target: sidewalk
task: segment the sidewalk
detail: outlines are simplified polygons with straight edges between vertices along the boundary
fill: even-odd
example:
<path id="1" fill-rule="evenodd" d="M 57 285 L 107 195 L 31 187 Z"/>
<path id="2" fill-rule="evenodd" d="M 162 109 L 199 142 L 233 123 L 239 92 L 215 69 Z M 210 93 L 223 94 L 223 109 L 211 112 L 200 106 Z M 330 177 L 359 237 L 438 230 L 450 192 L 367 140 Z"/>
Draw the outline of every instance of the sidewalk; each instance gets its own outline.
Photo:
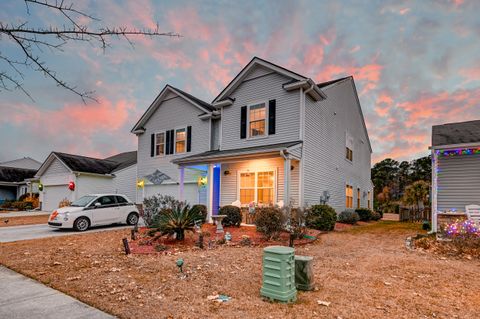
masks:
<path id="1" fill-rule="evenodd" d="M 114 317 L 99 310 L 89 306 L 73 298 L 4 267 L 0 265 L 0 318 L 5 319 L 41 318 L 46 319 L 70 319 L 79 318 L 85 319 L 89 318 L 96 319 L 113 319 Z"/>
<path id="2" fill-rule="evenodd" d="M 52 213 L 48 211 L 13 211 L 11 212 L 6 213 L 4 212 L 0 212 L 0 217 L 10 217 L 29 216 L 34 216 L 49 215 Z"/>

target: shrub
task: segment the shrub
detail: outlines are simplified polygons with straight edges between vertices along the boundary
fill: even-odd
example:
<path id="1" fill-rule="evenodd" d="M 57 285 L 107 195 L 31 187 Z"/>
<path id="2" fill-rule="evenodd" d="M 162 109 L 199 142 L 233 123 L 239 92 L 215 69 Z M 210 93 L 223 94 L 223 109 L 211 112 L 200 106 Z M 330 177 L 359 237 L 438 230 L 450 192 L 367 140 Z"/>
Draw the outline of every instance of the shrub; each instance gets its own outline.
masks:
<path id="1" fill-rule="evenodd" d="M 372 212 L 370 209 L 364 208 L 359 208 L 354 211 L 357 212 L 360 218 L 360 221 L 368 221 L 372 219 Z"/>
<path id="2" fill-rule="evenodd" d="M 219 215 L 226 215 L 226 216 L 222 221 L 222 225 L 225 226 L 235 226 L 239 227 L 241 223 L 242 219 L 242 216 L 240 208 L 232 205 L 228 205 L 221 207 L 219 211 Z"/>
<path id="3" fill-rule="evenodd" d="M 334 209 L 328 205 L 313 205 L 307 210 L 306 225 L 307 227 L 319 230 L 330 231 L 334 229 L 336 220 L 337 220 L 337 215 Z"/>
<path id="4" fill-rule="evenodd" d="M 382 216 L 379 212 L 375 211 L 371 211 L 371 220 L 376 221 L 380 220 L 382 217 Z"/>
<path id="5" fill-rule="evenodd" d="M 349 211 L 344 211 L 339 214 L 338 216 L 338 220 L 340 223 L 351 224 L 356 224 L 360 219 L 359 215 L 358 213 L 354 211 L 348 210 Z"/>
<path id="6" fill-rule="evenodd" d="M 307 210 L 302 207 L 294 208 L 290 207 L 290 213 L 288 213 L 288 207 L 283 207 L 282 211 L 283 211 L 284 216 L 290 216 L 287 220 L 285 229 L 291 233 L 294 239 L 301 239 L 307 232 L 306 222 L 306 218 Z"/>
<path id="7" fill-rule="evenodd" d="M 34 196 L 29 196 L 24 199 L 24 202 L 29 204 L 32 208 L 36 208 L 39 207 L 39 197 L 34 194 L 32 195 Z"/>
<path id="8" fill-rule="evenodd" d="M 278 238 L 279 234 L 284 228 L 286 217 L 282 210 L 278 208 L 274 207 L 260 207 L 262 208 L 257 208 L 256 212 L 255 223 L 257 231 L 261 232 L 267 240 L 274 238 Z"/>
<path id="9" fill-rule="evenodd" d="M 207 208 L 205 205 L 201 204 L 195 204 L 197 205 L 193 205 L 191 209 L 198 212 L 198 214 L 202 217 L 201 220 L 201 221 L 203 225 L 206 221 L 207 217 Z"/>
<path id="10" fill-rule="evenodd" d="M 147 227 L 152 227 L 155 223 L 157 219 L 159 213 L 163 210 L 168 209 L 172 209 L 186 206 L 186 202 L 176 200 L 173 196 L 163 195 L 155 195 L 144 199 L 143 204 L 143 210 L 142 217 L 144 220 Z"/>
<path id="11" fill-rule="evenodd" d="M 60 208 L 64 207 L 69 206 L 71 205 L 71 201 L 66 198 L 63 199 L 59 202 L 58 207 Z"/>
<path id="12" fill-rule="evenodd" d="M 12 203 L 12 207 L 16 209 L 21 211 L 29 209 L 33 208 L 32 207 L 31 203 L 29 203 L 21 201 L 16 201 Z"/>
<path id="13" fill-rule="evenodd" d="M 193 231 L 195 227 L 195 222 L 202 218 L 198 210 L 193 210 L 187 205 L 181 205 L 168 209 L 163 209 L 156 219 L 155 228 L 158 228 L 162 235 L 176 235 L 176 240 L 184 240 L 185 235 L 185 231 Z"/>

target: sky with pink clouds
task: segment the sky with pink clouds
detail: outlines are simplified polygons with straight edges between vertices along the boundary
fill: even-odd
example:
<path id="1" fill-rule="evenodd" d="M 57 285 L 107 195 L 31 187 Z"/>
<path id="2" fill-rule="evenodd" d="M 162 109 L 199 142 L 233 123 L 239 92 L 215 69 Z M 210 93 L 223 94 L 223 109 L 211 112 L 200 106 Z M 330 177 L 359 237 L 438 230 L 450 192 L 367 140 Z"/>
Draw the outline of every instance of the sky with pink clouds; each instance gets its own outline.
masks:
<path id="1" fill-rule="evenodd" d="M 133 38 L 134 49 L 126 41 L 114 40 L 106 51 L 84 43 L 65 46 L 63 52 L 44 52 L 45 61 L 66 81 L 83 90 L 95 90 L 99 103 L 89 101 L 85 106 L 79 97 L 57 87 L 52 81 L 33 71 L 26 72 L 25 87 L 34 98 L 34 102 L 19 92 L 0 92 L 0 161 L 27 156 L 43 161 L 52 150 L 99 157 L 136 149 L 136 137 L 129 131 L 166 83 L 178 87 L 208 102 L 212 100 L 253 56 L 264 58 L 320 82 L 348 75 L 354 76 L 373 148 L 373 163 L 387 157 L 408 160 L 428 154 L 432 124 L 480 119 L 480 1 L 459 0 L 417 1 L 157 1 L 136 1 L 75 1 L 75 7 L 102 19 L 100 23 L 83 18 L 78 21 L 92 28 L 104 26 L 153 27 L 158 23 L 161 31 L 180 33 L 182 38 Z M 10 0 L 0 2 L 0 22 L 22 22 L 28 20 L 33 27 L 65 24 L 61 16 L 43 9 L 30 6 L 30 16 L 26 13 L 24 1 Z M 0 43 L 0 52 L 19 56 L 19 50 L 5 36 Z M 8 67 L 0 62 L 0 71 Z"/>

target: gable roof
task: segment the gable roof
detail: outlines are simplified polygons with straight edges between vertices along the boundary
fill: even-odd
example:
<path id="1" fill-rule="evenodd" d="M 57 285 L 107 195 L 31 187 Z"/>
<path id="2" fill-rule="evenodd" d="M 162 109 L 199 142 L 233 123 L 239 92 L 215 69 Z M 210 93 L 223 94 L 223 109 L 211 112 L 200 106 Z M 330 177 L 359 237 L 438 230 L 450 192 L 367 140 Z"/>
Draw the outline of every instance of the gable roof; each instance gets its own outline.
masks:
<path id="1" fill-rule="evenodd" d="M 348 77 L 344 77 L 337 79 L 328 81 L 319 83 L 318 82 L 317 87 L 322 88 L 326 87 L 349 78 L 354 78 L 351 76 L 346 76 Z"/>
<path id="2" fill-rule="evenodd" d="M 436 125 L 432 127 L 432 146 L 438 146 L 459 144 L 476 143 L 480 143 L 480 120 L 473 120 L 475 121 L 470 121 L 454 123 L 449 123 L 440 125 Z"/>
<path id="3" fill-rule="evenodd" d="M 242 81 L 241 81 L 249 72 L 253 68 L 258 65 L 259 65 L 277 72 L 293 79 L 297 81 L 307 80 L 308 78 L 304 76 L 273 63 L 263 59 L 257 57 L 253 57 L 251 61 L 235 76 L 232 80 L 220 93 L 212 102 L 212 104 L 216 102 L 220 101 L 224 99 L 236 88 L 237 88 Z"/>
<path id="4" fill-rule="evenodd" d="M 29 157 L 24 157 L 22 158 L 16 159 L 0 163 L 1 166 L 15 167 L 20 168 L 29 169 L 33 169 L 37 170 L 41 165 L 42 163 L 33 159 Z"/>
<path id="5" fill-rule="evenodd" d="M 38 171 L 36 175 L 41 176 L 55 158 L 61 161 L 70 171 L 75 172 L 87 173 L 105 175 L 109 175 L 117 171 L 134 165 L 137 161 L 137 154 L 136 150 L 131 152 L 125 152 L 109 157 L 105 159 L 101 159 L 59 152 L 52 152 L 47 158 Z"/>
<path id="6" fill-rule="evenodd" d="M 170 91 L 181 97 L 191 104 L 195 106 L 207 114 L 211 113 L 214 109 L 212 105 L 199 99 L 192 95 L 179 89 L 167 84 L 155 99 L 142 116 L 131 130 L 132 133 L 143 133 L 143 126 L 147 122 L 167 96 Z"/>
<path id="7" fill-rule="evenodd" d="M 23 182 L 25 179 L 32 178 L 34 177 L 37 170 L 33 169 L 29 169 L 13 167 L 4 166 L 0 166 L 0 182 L 15 183 Z"/>

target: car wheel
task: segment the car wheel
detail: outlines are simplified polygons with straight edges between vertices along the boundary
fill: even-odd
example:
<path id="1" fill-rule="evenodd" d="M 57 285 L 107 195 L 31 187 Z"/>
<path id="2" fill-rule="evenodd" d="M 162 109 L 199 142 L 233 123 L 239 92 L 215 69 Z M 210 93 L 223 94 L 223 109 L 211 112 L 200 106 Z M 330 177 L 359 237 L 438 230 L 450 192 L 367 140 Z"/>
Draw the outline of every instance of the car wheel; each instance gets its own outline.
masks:
<path id="1" fill-rule="evenodd" d="M 130 225 L 134 225 L 138 223 L 139 218 L 137 213 L 130 213 L 127 218 L 127 224 Z"/>
<path id="2" fill-rule="evenodd" d="M 77 231 L 85 231 L 89 228 L 90 224 L 89 220 L 85 217 L 80 217 L 74 221 L 74 229 Z"/>

